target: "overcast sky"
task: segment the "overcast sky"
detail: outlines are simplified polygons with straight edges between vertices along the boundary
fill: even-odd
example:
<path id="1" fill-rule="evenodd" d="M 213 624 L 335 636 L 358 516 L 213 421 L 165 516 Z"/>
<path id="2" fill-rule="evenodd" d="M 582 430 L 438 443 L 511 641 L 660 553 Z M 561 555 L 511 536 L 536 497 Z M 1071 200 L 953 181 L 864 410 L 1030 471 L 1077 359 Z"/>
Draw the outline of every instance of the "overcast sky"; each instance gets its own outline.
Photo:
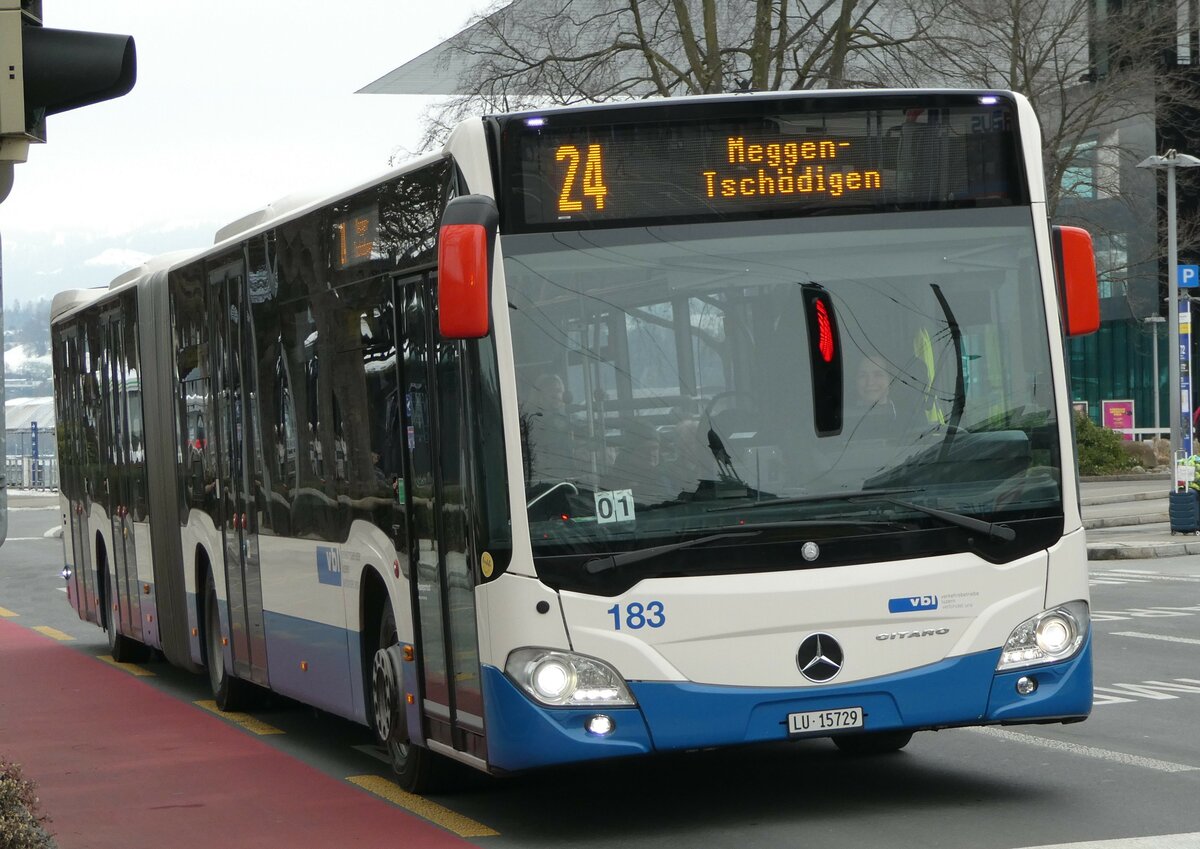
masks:
<path id="1" fill-rule="evenodd" d="M 338 189 L 383 172 L 397 148 L 414 149 L 419 139 L 419 116 L 431 99 L 396 95 L 357 95 L 353 92 L 460 30 L 487 0 L 347 0 L 327 4 L 309 0 L 103 0 L 44 0 L 46 26 L 134 35 L 137 48 L 138 78 L 132 93 L 121 98 L 48 118 L 48 144 L 31 146 L 28 162 L 16 166 L 14 189 L 0 207 L 4 305 L 48 296 L 65 289 L 101 285 L 153 254 L 208 245 L 216 228 L 287 194 Z"/>

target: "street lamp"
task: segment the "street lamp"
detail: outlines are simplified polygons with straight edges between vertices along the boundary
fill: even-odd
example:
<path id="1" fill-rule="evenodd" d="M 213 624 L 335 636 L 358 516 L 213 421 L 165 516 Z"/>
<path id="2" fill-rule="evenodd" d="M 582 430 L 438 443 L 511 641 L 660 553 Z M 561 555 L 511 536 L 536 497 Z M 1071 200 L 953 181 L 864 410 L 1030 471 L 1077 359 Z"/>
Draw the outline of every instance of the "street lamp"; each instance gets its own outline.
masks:
<path id="1" fill-rule="evenodd" d="M 1140 163 L 1136 167 L 1167 171 L 1168 263 L 1168 326 L 1169 350 L 1174 352 L 1168 356 L 1169 374 L 1170 424 L 1170 436 L 1171 462 L 1175 464 L 1183 430 L 1191 424 L 1190 398 L 1187 412 L 1183 412 L 1184 391 L 1180 379 L 1180 363 L 1183 353 L 1180 349 L 1179 336 L 1178 272 L 1176 206 L 1176 168 L 1200 166 L 1200 159 L 1190 155 L 1178 153 L 1175 149 L 1170 149 L 1163 155 L 1152 155 Z"/>

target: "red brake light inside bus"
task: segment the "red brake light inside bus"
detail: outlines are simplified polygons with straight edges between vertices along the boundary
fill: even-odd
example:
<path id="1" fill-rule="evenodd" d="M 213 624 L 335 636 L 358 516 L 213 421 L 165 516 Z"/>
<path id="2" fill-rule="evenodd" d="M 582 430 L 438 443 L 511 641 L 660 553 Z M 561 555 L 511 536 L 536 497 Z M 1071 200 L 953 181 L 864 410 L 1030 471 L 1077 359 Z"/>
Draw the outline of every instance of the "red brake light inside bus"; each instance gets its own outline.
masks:
<path id="1" fill-rule="evenodd" d="M 809 356 L 812 380 L 814 428 L 819 436 L 832 436 L 840 433 L 842 428 L 844 394 L 840 342 L 834 305 L 830 295 L 821 285 L 809 283 L 803 286 L 806 321 L 809 340 Z"/>
<path id="2" fill-rule="evenodd" d="M 832 326 L 828 312 L 822 300 L 815 300 L 814 305 L 818 332 L 817 347 L 822 359 L 826 363 L 831 363 L 834 355 L 834 347 Z"/>

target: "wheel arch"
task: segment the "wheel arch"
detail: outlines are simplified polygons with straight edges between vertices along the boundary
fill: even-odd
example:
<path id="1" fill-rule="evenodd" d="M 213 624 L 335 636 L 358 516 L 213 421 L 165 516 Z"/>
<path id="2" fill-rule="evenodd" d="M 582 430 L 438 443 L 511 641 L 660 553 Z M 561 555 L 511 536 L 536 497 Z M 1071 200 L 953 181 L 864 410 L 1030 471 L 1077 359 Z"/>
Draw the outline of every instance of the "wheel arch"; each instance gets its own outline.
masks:
<path id="1" fill-rule="evenodd" d="M 208 625 L 206 613 L 207 595 L 206 588 L 210 579 L 216 586 L 216 577 L 213 571 L 210 558 L 207 550 L 202 544 L 197 544 L 194 559 L 195 608 L 194 613 L 198 628 L 199 642 L 199 655 L 201 661 L 206 667 L 208 663 L 207 632 Z"/>
<path id="2" fill-rule="evenodd" d="M 94 551 L 92 560 L 95 583 L 95 593 L 97 600 L 97 624 L 103 629 L 108 630 L 111 613 L 112 600 L 108 598 L 109 588 L 108 573 L 109 567 L 107 551 L 107 543 L 102 532 L 98 528 L 95 533 Z"/>
<path id="3" fill-rule="evenodd" d="M 372 697 L 371 686 L 372 666 L 375 654 L 379 647 L 379 632 L 385 604 L 390 598 L 388 584 L 380 571 L 369 563 L 364 567 L 360 581 L 359 605 L 360 639 L 360 664 L 362 673 L 364 717 L 368 722 Z"/>

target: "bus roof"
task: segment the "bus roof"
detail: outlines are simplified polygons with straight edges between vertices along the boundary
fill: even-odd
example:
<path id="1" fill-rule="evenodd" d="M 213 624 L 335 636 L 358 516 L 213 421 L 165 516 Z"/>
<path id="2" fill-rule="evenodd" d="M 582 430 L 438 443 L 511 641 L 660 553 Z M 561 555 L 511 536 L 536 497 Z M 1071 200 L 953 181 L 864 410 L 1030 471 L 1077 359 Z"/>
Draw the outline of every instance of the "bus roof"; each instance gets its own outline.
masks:
<path id="1" fill-rule="evenodd" d="M 877 89 L 842 89 L 756 92 L 698 95 L 679 97 L 660 97 L 599 103 L 550 106 L 544 109 L 530 109 L 507 113 L 492 113 L 488 118 L 505 119 L 586 112 L 646 109 L 660 108 L 665 105 L 711 104 L 744 102 L 748 100 L 823 99 L 879 99 L 891 97 L 979 96 L 1000 96 L 1016 100 L 1023 99 L 1023 96 L 1006 89 L 952 88 L 881 88 Z"/>

